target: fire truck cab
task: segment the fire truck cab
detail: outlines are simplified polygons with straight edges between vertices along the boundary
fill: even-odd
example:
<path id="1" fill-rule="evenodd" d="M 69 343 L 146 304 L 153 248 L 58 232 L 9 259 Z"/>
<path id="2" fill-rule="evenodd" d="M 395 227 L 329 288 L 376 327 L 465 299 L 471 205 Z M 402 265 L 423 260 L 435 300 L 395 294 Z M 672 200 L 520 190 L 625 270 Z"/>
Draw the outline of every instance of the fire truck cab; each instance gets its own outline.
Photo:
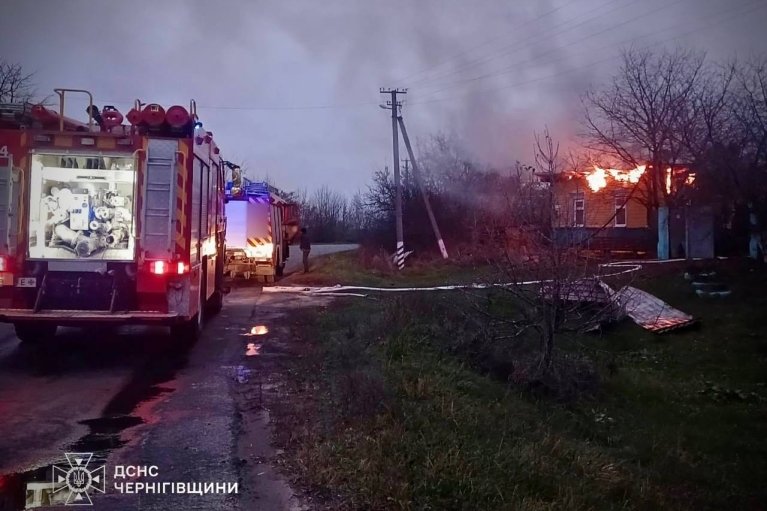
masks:
<path id="1" fill-rule="evenodd" d="M 206 317 L 222 308 L 225 228 L 222 157 L 212 134 L 201 126 L 193 100 L 188 107 L 137 103 L 125 117 L 114 107 L 96 108 L 88 91 L 56 89 L 59 99 L 58 112 L 41 105 L 0 105 L 0 321 L 13 323 L 18 337 L 25 342 L 43 341 L 54 336 L 58 326 L 146 324 L 168 325 L 175 337 L 193 340 L 199 335 Z M 89 99 L 87 123 L 64 117 L 65 97 L 84 92 Z"/>

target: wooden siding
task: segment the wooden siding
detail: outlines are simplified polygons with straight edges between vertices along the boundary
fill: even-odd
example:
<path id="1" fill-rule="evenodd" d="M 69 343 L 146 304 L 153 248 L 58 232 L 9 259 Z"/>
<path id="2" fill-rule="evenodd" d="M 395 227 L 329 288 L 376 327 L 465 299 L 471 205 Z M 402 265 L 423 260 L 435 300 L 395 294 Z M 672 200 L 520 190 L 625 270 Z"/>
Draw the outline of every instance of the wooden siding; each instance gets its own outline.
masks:
<path id="1" fill-rule="evenodd" d="M 585 179 L 574 178 L 554 182 L 554 189 L 555 210 L 552 222 L 553 227 L 575 227 L 575 216 L 574 199 L 581 196 L 584 200 L 584 209 L 585 217 L 583 227 L 599 228 L 608 223 L 608 227 L 621 229 L 625 226 L 615 226 L 615 221 L 612 217 L 615 213 L 615 196 L 627 197 L 634 184 L 621 183 L 610 180 L 607 186 L 597 192 L 593 192 L 588 186 Z M 625 228 L 648 228 L 646 207 L 633 197 L 626 203 L 626 223 Z"/>

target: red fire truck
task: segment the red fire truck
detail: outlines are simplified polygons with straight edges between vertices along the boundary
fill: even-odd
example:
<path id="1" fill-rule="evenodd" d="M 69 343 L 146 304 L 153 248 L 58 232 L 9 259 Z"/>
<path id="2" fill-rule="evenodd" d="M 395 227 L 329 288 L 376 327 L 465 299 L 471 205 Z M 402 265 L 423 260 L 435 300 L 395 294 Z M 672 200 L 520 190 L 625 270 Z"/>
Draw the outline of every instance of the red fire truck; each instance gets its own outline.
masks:
<path id="1" fill-rule="evenodd" d="M 96 324 L 167 324 L 176 338 L 196 339 L 206 317 L 222 308 L 225 241 L 224 190 L 222 159 L 212 133 L 204 129 L 197 116 L 194 100 L 186 107 L 136 103 L 125 117 L 111 105 L 99 110 L 87 90 L 55 89 L 59 99 L 58 112 L 41 105 L 0 105 L 0 321 L 13 323 L 18 337 L 25 342 L 43 341 L 54 336 L 58 325 L 85 326 Z M 65 100 L 75 93 L 88 95 L 87 124 L 64 116 Z"/>
<path id="2" fill-rule="evenodd" d="M 233 278 L 240 274 L 246 279 L 255 278 L 263 282 L 274 282 L 276 277 L 282 276 L 289 254 L 289 245 L 297 235 L 299 229 L 297 204 L 285 200 L 277 194 L 277 190 L 266 183 L 251 182 L 243 177 L 239 182 L 227 182 L 226 214 L 228 221 L 228 227 L 226 235 L 226 256 L 225 273 Z"/>

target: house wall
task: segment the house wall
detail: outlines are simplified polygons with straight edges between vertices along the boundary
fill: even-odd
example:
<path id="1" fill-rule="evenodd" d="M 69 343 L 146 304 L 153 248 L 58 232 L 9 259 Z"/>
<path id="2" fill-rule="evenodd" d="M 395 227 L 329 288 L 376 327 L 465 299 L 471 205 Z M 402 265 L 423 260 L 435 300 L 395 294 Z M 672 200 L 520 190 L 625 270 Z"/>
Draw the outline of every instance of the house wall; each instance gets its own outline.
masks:
<path id="1" fill-rule="evenodd" d="M 553 226 L 559 228 L 575 226 L 574 198 L 582 197 L 584 201 L 584 220 L 583 227 L 590 228 L 599 228 L 609 222 L 608 226 L 616 229 L 633 228 L 647 228 L 647 208 L 633 196 L 626 204 L 626 227 L 616 227 L 615 222 L 612 218 L 615 213 L 615 196 L 628 196 L 634 184 L 617 182 L 608 178 L 608 185 L 597 192 L 592 192 L 584 178 L 573 178 L 554 182 L 554 193 L 555 207 L 554 216 L 552 220 Z"/>

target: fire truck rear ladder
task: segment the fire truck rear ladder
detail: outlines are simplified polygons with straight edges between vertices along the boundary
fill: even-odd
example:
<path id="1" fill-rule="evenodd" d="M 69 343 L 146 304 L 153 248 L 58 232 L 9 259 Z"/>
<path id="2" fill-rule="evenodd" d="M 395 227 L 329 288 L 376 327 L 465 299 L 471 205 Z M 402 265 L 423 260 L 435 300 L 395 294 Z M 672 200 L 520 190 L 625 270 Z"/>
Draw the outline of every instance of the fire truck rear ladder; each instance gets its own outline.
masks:
<path id="1" fill-rule="evenodd" d="M 171 258 L 174 252 L 173 237 L 175 225 L 174 215 L 176 198 L 176 163 L 178 143 L 174 140 L 151 139 L 148 146 L 146 178 L 144 185 L 145 204 L 144 208 L 143 227 L 144 232 L 142 242 L 145 259 L 160 259 L 167 260 Z"/>

